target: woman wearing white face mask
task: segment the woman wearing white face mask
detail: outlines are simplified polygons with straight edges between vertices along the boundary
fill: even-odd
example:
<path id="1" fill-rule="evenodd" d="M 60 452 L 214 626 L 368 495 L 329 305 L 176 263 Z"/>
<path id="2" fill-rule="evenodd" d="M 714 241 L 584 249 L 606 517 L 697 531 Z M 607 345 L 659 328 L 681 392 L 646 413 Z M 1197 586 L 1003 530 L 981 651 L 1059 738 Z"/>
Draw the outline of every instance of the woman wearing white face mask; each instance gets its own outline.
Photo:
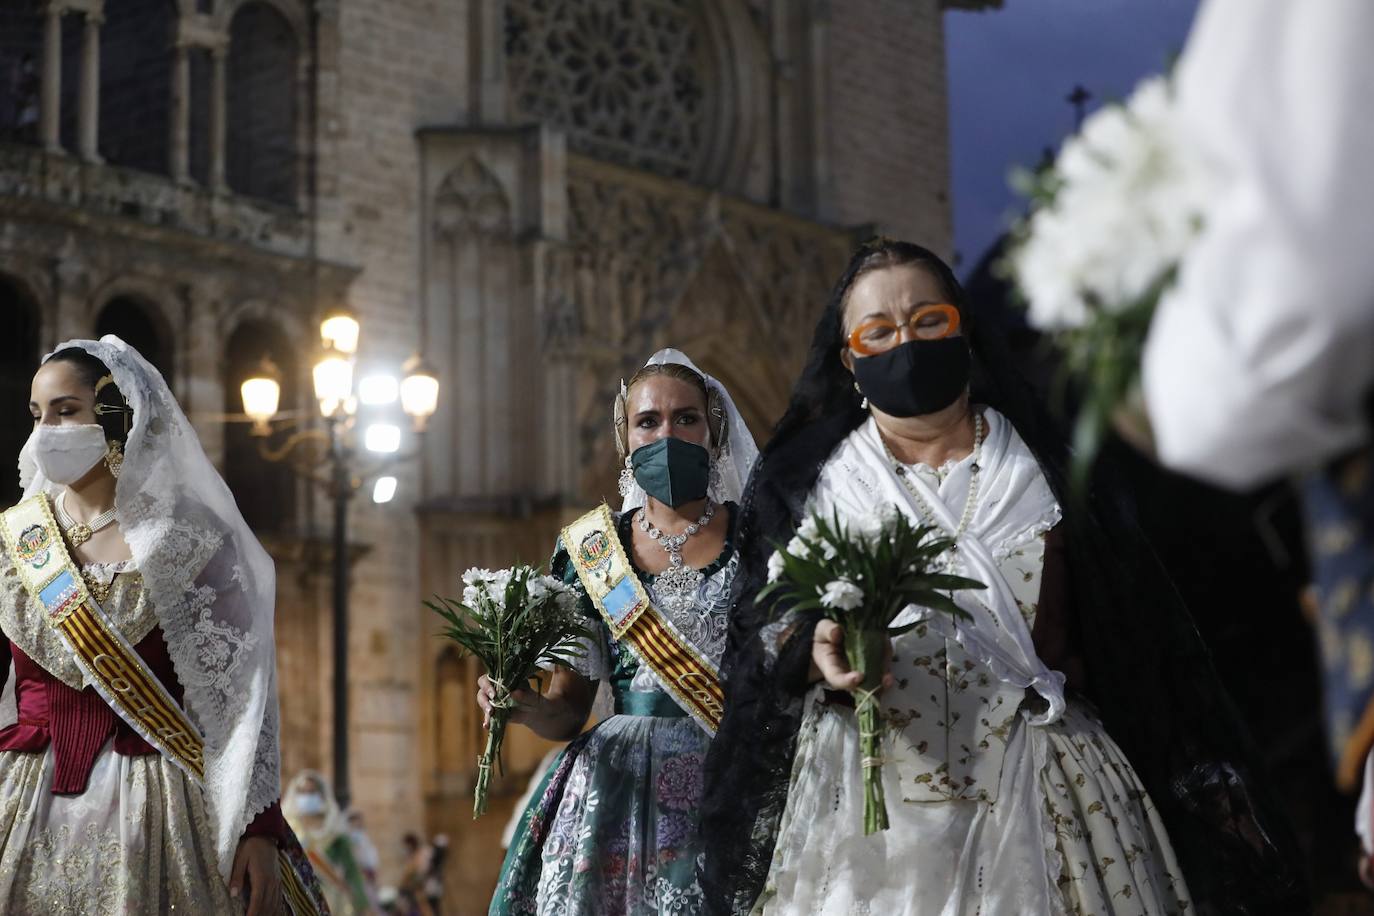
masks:
<path id="1" fill-rule="evenodd" d="M 347 819 L 335 800 L 327 779 L 317 771 L 306 770 L 299 773 L 290 781 L 282 799 L 282 811 L 301 843 L 320 880 L 324 895 L 334 916 L 364 916 L 374 911 Z"/>
<path id="2" fill-rule="evenodd" d="M 325 912 L 311 870 L 280 812 L 272 623 L 274 578 L 271 562 L 248 529 L 159 373 L 117 337 L 71 342 L 48 357 L 33 379 L 30 407 L 36 426 L 19 459 L 25 498 L 0 516 L 0 671 L 13 680 L 18 719 L 0 732 L 0 912 L 299 914 Z"/>

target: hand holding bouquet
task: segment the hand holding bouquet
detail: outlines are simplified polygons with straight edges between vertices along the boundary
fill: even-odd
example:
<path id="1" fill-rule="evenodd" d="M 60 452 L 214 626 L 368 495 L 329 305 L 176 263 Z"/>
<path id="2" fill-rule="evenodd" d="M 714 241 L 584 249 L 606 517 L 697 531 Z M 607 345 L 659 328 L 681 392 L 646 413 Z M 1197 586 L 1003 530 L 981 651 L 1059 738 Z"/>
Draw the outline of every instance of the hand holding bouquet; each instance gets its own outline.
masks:
<path id="1" fill-rule="evenodd" d="M 493 691 L 489 730 L 485 750 L 479 759 L 474 798 L 474 819 L 486 811 L 489 782 L 493 760 L 498 761 L 506 726 L 516 706 L 512 692 L 535 679 L 545 664 L 567 666 L 581 653 L 575 641 L 591 635 L 579 612 L 576 594 L 562 582 L 523 564 L 504 570 L 469 569 L 461 578 L 465 586 L 461 602 L 441 597 L 425 604 L 449 624 L 443 635 L 460 645 L 464 656 L 473 655 L 485 666 Z"/>
<path id="2" fill-rule="evenodd" d="M 844 648 L 849 667 L 863 677 L 855 696 L 860 736 L 865 799 L 864 826 L 865 835 L 889 828 L 881 777 L 883 716 L 877 698 L 882 682 L 889 640 L 917 625 L 891 626 L 904 609 L 913 604 L 959 617 L 968 616 L 947 594 L 954 589 L 985 588 L 984 584 L 968 578 L 937 572 L 941 557 L 955 544 L 951 538 L 933 536 L 934 527 L 914 526 L 905 515 L 894 512 L 857 531 L 844 527 L 836 514 L 830 521 L 816 515 L 807 518 L 789 543 L 775 552 L 769 560 L 768 583 L 759 593 L 758 601 L 772 601 L 776 607 L 799 612 L 818 611 L 844 628 Z"/>

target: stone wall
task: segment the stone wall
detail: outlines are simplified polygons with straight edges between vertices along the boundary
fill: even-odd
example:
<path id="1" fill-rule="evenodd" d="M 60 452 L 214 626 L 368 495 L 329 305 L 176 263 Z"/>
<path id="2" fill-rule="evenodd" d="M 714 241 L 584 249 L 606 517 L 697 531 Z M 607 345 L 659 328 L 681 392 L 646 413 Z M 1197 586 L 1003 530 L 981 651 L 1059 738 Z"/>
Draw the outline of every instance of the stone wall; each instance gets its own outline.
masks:
<path id="1" fill-rule="evenodd" d="M 949 200 L 948 123 L 943 27 L 937 0 L 848 0 L 831 6 L 827 137 L 829 142 L 833 197 L 833 218 L 842 224 L 872 224 L 877 232 L 915 241 L 949 256 L 953 227 Z"/>

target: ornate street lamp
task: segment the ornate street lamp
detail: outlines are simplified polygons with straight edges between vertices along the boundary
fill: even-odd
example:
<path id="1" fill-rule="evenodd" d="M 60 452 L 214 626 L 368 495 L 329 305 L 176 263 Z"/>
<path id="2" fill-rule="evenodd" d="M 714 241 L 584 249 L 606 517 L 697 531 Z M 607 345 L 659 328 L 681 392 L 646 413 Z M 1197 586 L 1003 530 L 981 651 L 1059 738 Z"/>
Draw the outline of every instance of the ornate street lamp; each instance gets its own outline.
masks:
<path id="1" fill-rule="evenodd" d="M 356 490 L 373 480 L 372 499 L 378 504 L 391 501 L 398 487 L 397 477 L 380 473 L 409 455 L 400 454 L 402 431 L 398 424 L 382 422 L 367 425 L 363 432 L 363 449 L 379 456 L 368 468 L 359 467 L 353 434 L 360 402 L 366 407 L 383 408 L 399 401 L 416 434 L 422 434 L 437 407 L 439 388 L 437 373 L 417 354 L 403 366 L 404 377 L 398 382 L 393 376 L 375 375 L 362 379 L 355 388 L 354 367 L 362 329 L 356 317 L 344 307 L 326 312 L 320 326 L 322 353 L 311 372 L 323 427 L 297 422 L 297 428 L 278 449 L 267 446 L 280 405 L 280 373 L 265 359 L 259 372 L 241 384 L 244 411 L 253 422 L 253 433 L 261 438 L 260 452 L 267 461 L 287 463 L 294 471 L 327 491 L 333 503 L 333 783 L 340 805 L 346 807 L 350 799 L 348 754 L 348 563 L 347 540 L 348 504 Z M 318 453 L 299 452 L 298 447 L 309 440 L 327 446 L 327 473 L 321 473 Z"/>

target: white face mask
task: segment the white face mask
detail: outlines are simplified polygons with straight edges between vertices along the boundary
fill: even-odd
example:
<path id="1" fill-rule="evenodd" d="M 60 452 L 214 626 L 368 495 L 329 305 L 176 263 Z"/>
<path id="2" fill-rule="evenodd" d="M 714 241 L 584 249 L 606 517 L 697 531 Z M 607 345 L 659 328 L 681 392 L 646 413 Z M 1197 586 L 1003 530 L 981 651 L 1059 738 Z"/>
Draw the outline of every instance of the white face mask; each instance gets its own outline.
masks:
<path id="1" fill-rule="evenodd" d="M 107 445 L 103 428 L 97 424 L 73 426 L 58 426 L 42 424 L 34 429 L 25 447 L 38 469 L 48 480 L 61 485 L 69 485 L 81 479 L 106 456 Z"/>
<path id="2" fill-rule="evenodd" d="M 299 793 L 295 799 L 295 805 L 298 813 L 304 816 L 319 816 L 325 814 L 325 800 L 321 794 L 312 792 Z"/>

